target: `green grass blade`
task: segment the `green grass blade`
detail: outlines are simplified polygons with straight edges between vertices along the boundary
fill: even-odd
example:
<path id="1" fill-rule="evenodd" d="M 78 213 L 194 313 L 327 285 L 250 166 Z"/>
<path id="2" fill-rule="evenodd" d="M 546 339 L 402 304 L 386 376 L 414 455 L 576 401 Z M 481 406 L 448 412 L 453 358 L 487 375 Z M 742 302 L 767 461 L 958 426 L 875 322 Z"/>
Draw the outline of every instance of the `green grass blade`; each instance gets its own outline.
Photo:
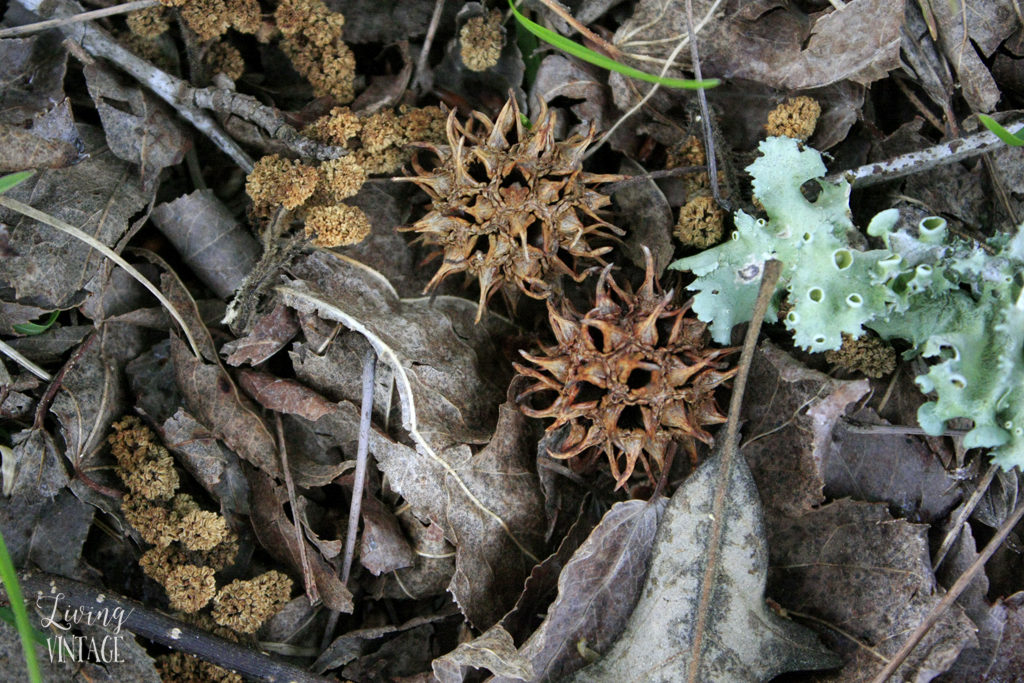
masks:
<path id="1" fill-rule="evenodd" d="M 10 607 L 0 606 L 0 619 L 13 627 L 17 628 L 16 618 L 13 611 Z M 48 642 L 48 637 L 39 630 L 33 627 L 30 634 L 34 642 L 41 647 L 46 647 Z"/>
<path id="2" fill-rule="evenodd" d="M 574 56 L 603 68 L 617 72 L 632 78 L 673 88 L 690 89 L 710 88 L 717 86 L 721 82 L 717 79 L 693 80 L 662 77 L 643 72 L 615 61 L 543 27 L 528 19 L 515 8 L 513 0 L 509 0 L 509 4 L 518 22 L 525 28 L 539 38 Z"/>
<path id="3" fill-rule="evenodd" d="M 50 328 L 55 322 L 59 314 L 60 310 L 53 310 L 46 322 L 41 324 L 29 322 L 30 323 L 20 323 L 12 325 L 12 329 L 19 334 L 33 336 L 41 334 Z"/>
<path id="4" fill-rule="evenodd" d="M 15 570 L 4 542 L 2 534 L 0 534 L 0 578 L 6 590 L 8 596 L 22 644 L 25 661 L 31 683 L 41 683 L 42 679 L 36 655 L 33 633 L 34 629 L 30 624 Z"/>
<path id="5" fill-rule="evenodd" d="M 11 174 L 0 177 L 0 193 L 3 193 L 19 184 L 33 175 L 35 171 L 25 171 Z"/>
<path id="6" fill-rule="evenodd" d="M 1024 146 L 1024 137 L 1011 133 L 992 118 L 983 114 L 978 114 L 978 118 L 984 126 L 1001 140 L 1011 146 L 1017 147 Z"/>

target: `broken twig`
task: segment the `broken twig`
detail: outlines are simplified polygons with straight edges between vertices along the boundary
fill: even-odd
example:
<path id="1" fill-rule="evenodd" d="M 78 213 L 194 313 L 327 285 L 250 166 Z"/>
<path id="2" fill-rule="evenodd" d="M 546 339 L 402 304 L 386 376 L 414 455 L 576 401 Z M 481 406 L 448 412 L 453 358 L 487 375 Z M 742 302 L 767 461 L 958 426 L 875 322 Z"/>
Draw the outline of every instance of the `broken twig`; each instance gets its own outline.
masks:
<path id="1" fill-rule="evenodd" d="M 376 351 L 371 348 L 364 357 L 362 380 L 362 398 L 356 468 L 349 514 L 344 560 L 341 577 L 342 583 L 347 584 L 354 556 L 356 536 L 358 529 L 366 470 L 373 403 L 375 370 L 376 366 Z"/>

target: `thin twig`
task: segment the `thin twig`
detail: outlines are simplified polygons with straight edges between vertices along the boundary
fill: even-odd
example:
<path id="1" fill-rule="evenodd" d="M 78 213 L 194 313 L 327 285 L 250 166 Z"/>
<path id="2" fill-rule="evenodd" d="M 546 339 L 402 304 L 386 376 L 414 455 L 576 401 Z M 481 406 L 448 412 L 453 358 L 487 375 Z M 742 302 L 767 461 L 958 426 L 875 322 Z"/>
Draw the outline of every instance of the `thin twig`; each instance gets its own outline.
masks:
<path id="1" fill-rule="evenodd" d="M 69 38 L 81 45 L 92 56 L 108 59 L 148 88 L 155 94 L 176 109 L 178 113 L 204 134 L 247 173 L 251 173 L 254 163 L 247 153 L 221 129 L 214 119 L 202 110 L 184 105 L 177 100 L 177 93 L 184 81 L 159 69 L 122 46 L 104 31 L 89 23 L 75 23 L 59 26 L 60 30 Z M 15 0 L 26 9 L 39 14 L 43 13 L 44 0 Z M 58 0 L 51 13 L 65 17 L 76 15 L 68 3 Z"/>
<path id="2" fill-rule="evenodd" d="M 880 660 L 885 663 L 892 661 L 875 649 L 853 635 L 832 623 L 809 614 L 795 611 L 779 607 L 785 611 L 785 616 L 795 617 L 815 622 L 841 635 Z"/>
<path id="3" fill-rule="evenodd" d="M 294 523 L 294 528 L 299 551 L 305 589 L 307 597 L 312 605 L 316 604 L 320 599 L 311 567 L 306 554 L 306 544 L 303 533 L 294 481 L 288 464 L 286 444 L 280 412 L 274 412 L 281 464 Z"/>
<path id="4" fill-rule="evenodd" d="M 121 629 L 140 636 L 160 645 L 194 656 L 240 674 L 244 677 L 270 682 L 289 681 L 293 683 L 336 683 L 336 681 L 311 674 L 306 670 L 278 661 L 259 651 L 218 637 L 191 624 L 169 617 L 134 600 L 58 575 L 32 571 L 18 574 L 24 597 L 31 603 L 36 604 L 48 614 L 54 609 L 54 600 L 59 600 L 57 615 L 82 610 L 82 614 L 110 614 L 112 628 L 120 623 Z"/>
<path id="5" fill-rule="evenodd" d="M 971 430 L 947 429 L 938 435 L 932 434 L 919 427 L 900 425 L 872 424 L 861 423 L 844 416 L 841 420 L 844 424 L 844 428 L 849 432 L 854 433 L 888 435 L 944 436 L 955 437 L 964 436 Z"/>
<path id="6" fill-rule="evenodd" d="M 910 636 L 902 648 L 872 681 L 872 683 L 885 683 L 910 655 L 916 647 L 960 595 L 972 582 L 975 577 L 1024 515 L 1024 499 L 1004 522 L 990 541 L 972 564 L 933 608 L 925 619 Z"/>
<path id="7" fill-rule="evenodd" d="M 51 375 L 12 347 L 0 340 L 0 352 L 7 356 L 36 376 L 44 381 L 50 382 L 53 378 Z"/>
<path id="8" fill-rule="evenodd" d="M 416 73 L 410 89 L 416 92 L 421 92 L 426 88 L 425 81 L 427 77 L 428 71 L 429 54 L 443 11 L 445 0 L 436 0 L 434 11 L 417 61 Z"/>
<path id="9" fill-rule="evenodd" d="M 603 194 L 609 195 L 631 185 L 648 180 L 653 180 L 668 177 L 672 177 L 680 175 L 686 175 L 706 171 L 707 166 L 703 165 L 686 166 L 626 176 L 624 180 L 602 185 L 601 190 Z"/>
<path id="10" fill-rule="evenodd" d="M 362 380 L 362 397 L 356 467 L 349 516 L 344 559 L 341 577 L 342 583 L 347 584 L 353 560 L 365 480 L 373 403 L 375 370 L 377 355 L 371 347 L 364 356 Z"/>
<path id="11" fill-rule="evenodd" d="M 937 167 L 958 162 L 1006 146 L 1003 142 L 990 131 L 986 130 L 970 136 L 954 140 L 932 147 L 893 158 L 886 161 L 868 164 L 854 169 L 829 175 L 825 180 L 834 183 L 844 179 L 857 189 L 900 178 L 908 175 L 927 171 Z M 1024 129 L 1024 122 L 1018 122 L 1006 127 L 1012 134 Z"/>
<path id="12" fill-rule="evenodd" d="M 60 388 L 66 375 L 77 363 L 91 345 L 96 336 L 96 331 L 94 330 L 89 333 L 69 359 L 61 368 L 50 384 L 37 405 L 32 429 L 42 429 L 46 415 Z"/>
<path id="13" fill-rule="evenodd" d="M 705 151 L 712 194 L 717 204 L 727 211 L 732 211 L 731 204 L 723 200 L 719 189 L 714 134 L 705 92 L 705 88 L 698 88 L 697 93 L 701 111 Z M 692 64 L 695 80 L 701 81 L 702 77 L 697 40 L 694 26 L 692 6 L 692 0 L 686 0 L 687 22 Z"/>
<path id="14" fill-rule="evenodd" d="M 993 463 L 989 468 L 971 496 L 957 515 L 952 527 L 945 537 L 932 562 L 933 572 L 936 572 L 944 560 L 952 546 L 953 542 L 959 537 L 960 530 L 967 519 L 974 510 L 989 487 L 997 473 L 999 466 Z"/>
<path id="15" fill-rule="evenodd" d="M 17 212 L 41 222 L 76 238 L 98 251 L 124 269 L 155 296 L 182 328 L 183 332 L 196 356 L 202 358 L 198 345 L 192 336 L 188 326 L 180 314 L 174 306 L 157 287 L 119 255 L 104 244 L 85 232 L 59 219 L 4 195 L 0 195 L 0 205 L 4 206 Z"/>
<path id="16" fill-rule="evenodd" d="M 541 3 L 565 21 L 585 38 L 599 48 L 609 57 L 616 60 L 621 60 L 622 54 L 620 50 L 614 45 L 608 42 L 575 19 L 566 7 L 556 0 L 540 0 Z"/>
<path id="17" fill-rule="evenodd" d="M 147 8 L 159 6 L 158 0 L 136 0 L 136 1 L 101 9 L 79 13 L 71 16 L 38 22 L 22 26 L 0 30 L 0 38 L 9 38 L 34 33 L 48 29 L 110 16 L 128 13 Z"/>

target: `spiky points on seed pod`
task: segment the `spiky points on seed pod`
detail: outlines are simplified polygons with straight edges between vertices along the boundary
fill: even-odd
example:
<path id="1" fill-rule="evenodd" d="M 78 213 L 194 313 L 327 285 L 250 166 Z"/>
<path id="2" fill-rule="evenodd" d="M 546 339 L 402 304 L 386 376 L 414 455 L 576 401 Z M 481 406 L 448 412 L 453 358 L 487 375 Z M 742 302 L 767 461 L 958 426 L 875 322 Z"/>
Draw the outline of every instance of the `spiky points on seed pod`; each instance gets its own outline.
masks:
<path id="1" fill-rule="evenodd" d="M 618 489 L 633 475 L 638 459 L 652 482 L 660 475 L 669 442 L 680 442 L 696 458 L 695 439 L 710 444 L 713 439 L 703 427 L 726 421 L 714 398 L 714 388 L 734 375 L 723 359 L 737 348 L 709 348 L 706 324 L 686 315 L 690 304 L 672 306 L 673 291 L 663 294 L 654 276 L 653 258 L 645 247 L 646 275 L 642 286 L 635 295 L 618 287 L 607 266 L 599 277 L 595 307 L 581 317 L 564 299 L 559 310 L 548 301 L 549 317 L 558 345 L 554 348 L 542 348 L 544 357 L 521 352 L 537 369 L 516 364 L 519 373 L 537 381 L 517 397 L 526 416 L 555 419 L 548 432 L 569 424 L 569 431 L 558 452 L 549 452 L 552 457 L 569 460 L 593 448 L 604 450 Z M 554 398 L 545 408 L 534 408 L 522 403 L 532 393 Z"/>
<path id="2" fill-rule="evenodd" d="M 591 248 L 588 238 L 613 239 L 624 232 L 601 219 L 596 213 L 611 201 L 592 186 L 621 179 L 618 175 L 597 175 L 582 171 L 582 156 L 595 135 L 593 125 L 588 134 L 557 143 L 554 138 L 555 116 L 544 104 L 538 120 L 529 131 L 523 123 L 517 102 L 512 96 L 494 122 L 476 111 L 463 127 L 452 110 L 446 125 L 447 145 L 420 143 L 413 145 L 436 155 L 436 165 L 429 171 L 421 165 L 418 153 L 412 164 L 417 175 L 400 179 L 416 183 L 428 193 L 433 201 L 432 211 L 413 225 L 401 229 L 421 233 L 426 244 L 441 246 L 445 260 L 426 288 L 428 292 L 451 274 L 461 272 L 479 280 L 481 290 L 476 321 L 480 320 L 490 298 L 500 289 L 513 308 L 520 292 L 536 299 L 546 299 L 556 288 L 554 281 L 561 274 L 580 282 L 588 274 L 577 270 L 580 265 L 605 264 L 601 258 L 612 246 Z"/>

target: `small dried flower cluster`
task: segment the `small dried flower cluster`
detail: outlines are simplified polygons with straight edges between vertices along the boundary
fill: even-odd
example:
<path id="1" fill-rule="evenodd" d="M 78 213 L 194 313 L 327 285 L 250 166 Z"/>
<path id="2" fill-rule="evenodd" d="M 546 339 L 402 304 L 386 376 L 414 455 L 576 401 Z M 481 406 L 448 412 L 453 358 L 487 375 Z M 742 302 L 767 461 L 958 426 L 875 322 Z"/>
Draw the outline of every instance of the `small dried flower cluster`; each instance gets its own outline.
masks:
<path id="1" fill-rule="evenodd" d="M 662 294 L 655 280 L 653 259 L 647 250 L 645 282 L 635 295 L 618 287 L 607 266 L 598 281 L 595 307 L 582 317 L 563 300 L 560 311 L 549 301 L 549 319 L 557 341 L 555 348 L 543 348 L 544 356 L 522 355 L 538 369 L 516 365 L 517 372 L 536 381 L 517 398 L 520 402 L 532 393 L 551 401 L 544 407 L 521 406 L 527 416 L 555 419 L 548 432 L 569 424 L 568 434 L 557 452 L 548 451 L 553 458 L 566 459 L 605 452 L 618 489 L 630 479 L 638 460 L 652 483 L 660 476 L 669 442 L 681 442 L 696 459 L 695 439 L 709 444 L 713 439 L 702 427 L 726 421 L 715 403 L 714 388 L 733 376 L 735 370 L 727 370 L 723 357 L 736 350 L 709 347 L 705 323 L 686 315 L 689 307 L 672 305 L 673 292 Z"/>
<path id="2" fill-rule="evenodd" d="M 813 99 L 806 96 L 800 96 L 781 104 L 769 114 L 766 128 L 769 136 L 787 137 L 803 141 L 809 139 L 814 132 L 817 121 L 821 113 L 821 106 Z"/>
<path id="3" fill-rule="evenodd" d="M 866 334 L 855 340 L 849 333 L 843 333 L 841 349 L 831 351 L 826 351 L 825 356 L 828 362 L 850 370 L 860 371 L 868 377 L 879 378 L 891 374 L 896 368 L 896 354 L 894 349 L 880 338 Z"/>
<path id="4" fill-rule="evenodd" d="M 293 210 L 304 204 L 314 193 L 320 178 L 317 169 L 303 164 L 297 161 L 284 159 L 275 154 L 262 157 L 247 178 L 246 191 L 254 203 L 253 211 L 258 215 L 269 217 L 278 206 Z"/>
<path id="5" fill-rule="evenodd" d="M 112 452 L 119 464 L 119 475 L 131 491 L 122 501 L 122 513 L 126 521 L 137 531 L 144 541 L 156 546 L 143 554 L 140 564 L 146 574 L 165 586 L 172 608 L 187 612 L 199 610 L 214 597 L 216 590 L 213 574 L 233 562 L 238 549 L 237 538 L 228 528 L 223 516 L 204 510 L 187 494 L 175 494 L 179 482 L 172 459 L 165 448 L 155 442 L 155 434 L 136 417 L 130 416 L 113 425 L 115 432 L 108 438 Z"/>
<path id="6" fill-rule="evenodd" d="M 251 580 L 246 581 L 236 580 L 221 590 L 214 599 L 213 618 L 216 623 L 240 633 L 254 633 L 269 618 L 278 612 L 289 601 L 293 583 L 290 578 L 276 571 L 269 571 Z"/>
<path id="7" fill-rule="evenodd" d="M 501 11 L 493 10 L 489 15 L 474 17 L 466 21 L 460 32 L 461 52 L 462 61 L 470 70 L 478 72 L 483 71 L 497 64 L 504 44 L 504 34 L 501 24 Z"/>
<path id="8" fill-rule="evenodd" d="M 218 41 L 209 48 L 203 57 L 203 62 L 209 74 L 214 75 L 220 73 L 224 74 L 233 81 L 239 80 L 245 69 L 245 62 L 239 50 L 229 43 L 222 41 Z"/>
<path id="9" fill-rule="evenodd" d="M 165 8 L 161 6 L 155 6 L 129 13 L 126 17 L 126 21 L 129 31 L 134 35 L 146 39 L 153 39 L 167 31 L 169 27 Z"/>
<path id="10" fill-rule="evenodd" d="M 340 14 L 331 12 L 321 0 L 281 0 L 275 13 L 277 26 L 284 38 L 279 46 L 290 59 L 298 72 L 308 79 L 316 96 L 331 96 L 340 104 L 351 102 L 354 98 L 355 58 L 348 46 L 341 40 L 344 17 Z"/>
<path id="11" fill-rule="evenodd" d="M 251 34 L 256 33 L 261 24 L 261 10 L 257 0 L 160 0 L 161 4 L 170 7 L 177 7 L 186 23 L 197 35 L 201 41 L 207 41 L 224 34 L 230 28 L 234 28 L 240 32 Z"/>
<path id="12" fill-rule="evenodd" d="M 421 142 L 417 146 L 432 153 L 437 160 L 432 170 L 425 170 L 415 157 L 412 164 L 417 174 L 408 178 L 426 191 L 433 201 L 432 210 L 415 224 L 402 230 L 420 232 L 426 244 L 440 246 L 445 259 L 426 289 L 431 290 L 452 273 L 464 272 L 481 283 L 477 318 L 479 322 L 491 295 L 500 290 L 512 306 L 521 292 L 539 300 L 548 297 L 555 291 L 554 278 L 565 274 L 580 282 L 588 272 L 577 273 L 578 262 L 598 263 L 611 246 L 592 248 L 587 240 L 597 238 L 612 239 L 623 232 L 600 218 L 596 212 L 611 203 L 608 197 L 596 191 L 592 186 L 620 178 L 587 173 L 582 170 L 582 156 L 593 138 L 593 127 L 587 136 L 575 136 L 561 143 L 554 140 L 555 116 L 545 107 L 530 131 L 524 125 L 517 102 L 512 97 L 493 123 L 484 115 L 476 112 L 463 128 L 452 111 L 446 123 L 447 146 Z M 572 256 L 572 267 L 562 260 Z"/>

